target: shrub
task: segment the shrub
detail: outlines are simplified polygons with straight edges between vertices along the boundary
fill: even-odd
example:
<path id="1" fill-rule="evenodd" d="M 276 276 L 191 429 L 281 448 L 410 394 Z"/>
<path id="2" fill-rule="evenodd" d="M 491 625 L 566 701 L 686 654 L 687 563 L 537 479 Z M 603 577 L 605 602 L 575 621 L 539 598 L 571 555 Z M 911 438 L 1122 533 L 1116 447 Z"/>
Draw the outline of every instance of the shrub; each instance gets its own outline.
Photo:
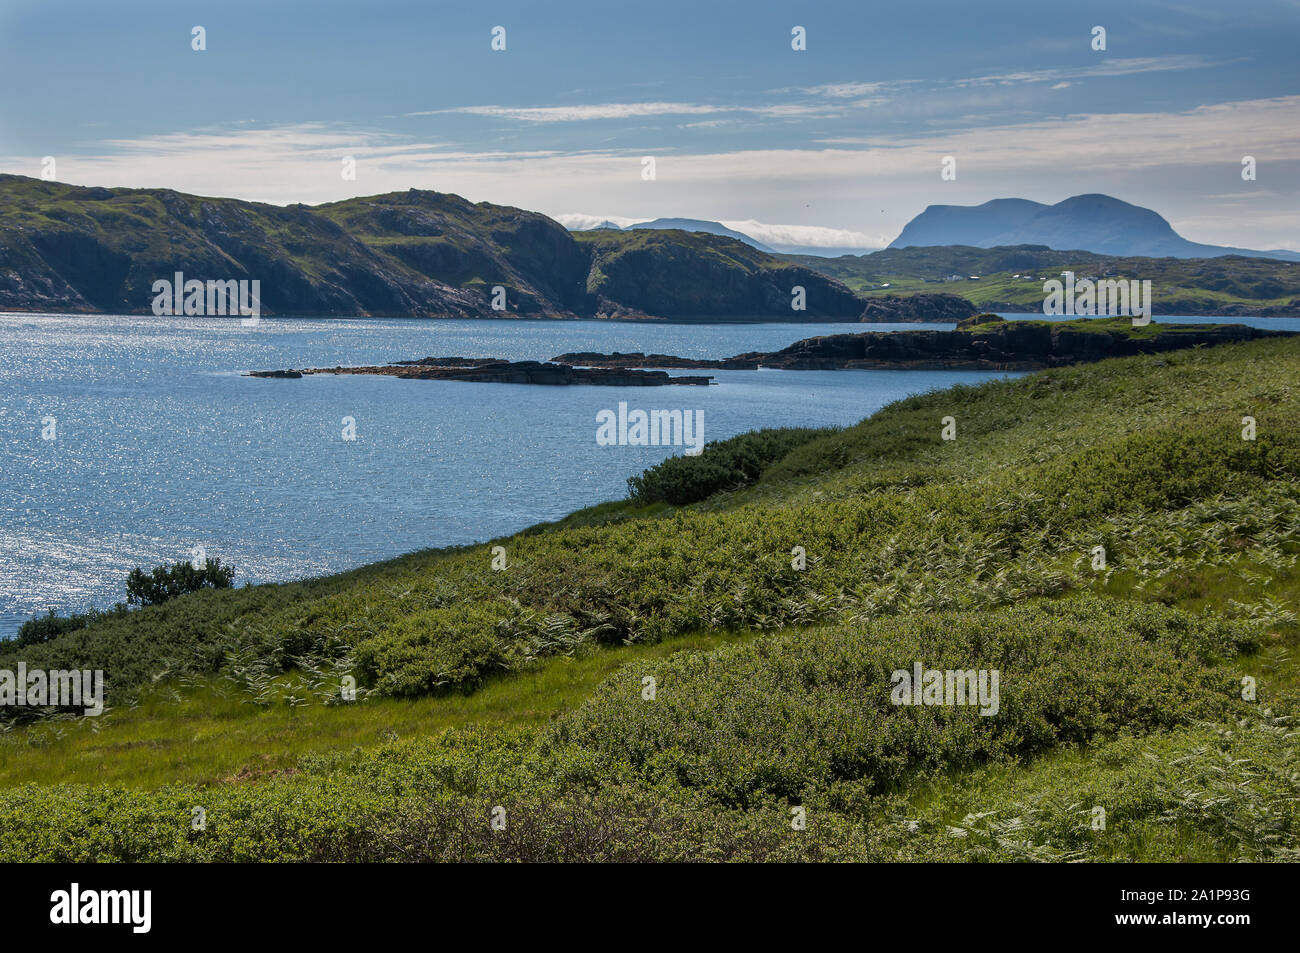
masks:
<path id="1" fill-rule="evenodd" d="M 505 665 L 505 645 L 497 636 L 497 624 L 501 617 L 495 607 L 483 608 L 475 606 L 427 610 L 404 617 L 381 634 L 360 643 L 356 660 L 362 679 L 383 694 L 399 696 L 421 695 L 455 686 L 470 687 L 490 671 Z"/>
<path id="2" fill-rule="evenodd" d="M 894 791 L 944 771 L 968 769 L 990 760 L 1026 757 L 1062 744 L 1080 743 L 1126 731 L 1149 731 L 1224 716 L 1238 687 L 1229 673 L 1202 668 L 1201 657 L 1254 644 L 1251 629 L 1160 607 L 1130 605 L 1088 595 L 1055 603 L 1029 603 L 993 612 L 911 614 L 730 645 L 705 655 L 681 653 L 663 661 L 631 665 L 605 683 L 582 708 L 556 725 L 556 742 L 600 752 L 611 764 L 630 763 L 650 784 L 680 786 L 703 792 L 727 807 L 747 809 L 772 797 L 797 801 L 841 783 L 858 781 L 871 793 Z M 976 705 L 902 706 L 891 702 L 892 673 L 920 662 L 926 669 L 999 671 L 997 712 L 984 716 Z M 643 677 L 656 678 L 654 701 L 642 698 Z"/>
<path id="3" fill-rule="evenodd" d="M 75 614 L 65 617 L 55 615 L 54 609 L 50 609 L 45 616 L 37 615 L 23 623 L 20 627 L 12 643 L 14 647 L 22 647 L 46 642 L 64 633 L 83 628 L 89 624 L 90 619 L 87 615 Z"/>
<path id="4" fill-rule="evenodd" d="M 226 589 L 232 587 L 236 567 L 222 565 L 219 559 L 207 558 L 202 568 L 195 567 L 192 562 L 177 562 L 170 567 L 157 566 L 147 575 L 138 567 L 132 570 L 127 579 L 126 587 L 129 604 L 147 606 L 161 604 L 177 596 L 207 588 L 216 589 Z"/>
<path id="5" fill-rule="evenodd" d="M 639 503 L 665 502 L 676 505 L 684 505 L 702 500 L 719 491 L 734 489 L 753 483 L 766 467 L 780 460 L 794 448 L 809 441 L 833 432 L 832 428 L 770 428 L 738 435 L 729 439 L 708 444 L 699 455 L 670 457 L 640 475 L 629 478 L 629 497 Z"/>
<path id="6" fill-rule="evenodd" d="M 80 630 L 109 617 L 121 615 L 127 611 L 125 603 L 119 603 L 111 610 L 104 611 L 93 609 L 87 613 L 73 613 L 67 616 L 57 616 L 54 609 L 50 609 L 45 616 L 37 615 L 23 623 L 9 646 L 20 648 L 45 643 L 67 633 Z"/>

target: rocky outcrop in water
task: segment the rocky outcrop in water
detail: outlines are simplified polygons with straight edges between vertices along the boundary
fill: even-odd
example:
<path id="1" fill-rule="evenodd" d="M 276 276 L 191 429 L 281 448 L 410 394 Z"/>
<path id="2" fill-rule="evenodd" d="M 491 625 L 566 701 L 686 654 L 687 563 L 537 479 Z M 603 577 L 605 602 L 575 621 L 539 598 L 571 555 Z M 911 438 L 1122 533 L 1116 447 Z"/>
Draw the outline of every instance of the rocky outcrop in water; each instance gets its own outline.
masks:
<path id="1" fill-rule="evenodd" d="M 835 334 L 804 339 L 776 352 L 750 352 L 719 360 L 683 358 L 663 355 L 570 353 L 558 356 L 553 360 L 593 367 L 661 367 L 711 369 L 751 369 L 759 367 L 798 370 L 826 370 L 859 368 L 1028 370 L 1098 361 L 1104 358 L 1146 354 L 1287 335 L 1291 333 L 1238 325 L 1154 324 L 1134 328 L 1128 318 L 1059 322 L 1037 321 L 1008 321 L 988 313 L 962 321 L 954 331 L 929 330 Z"/>
<path id="2" fill-rule="evenodd" d="M 552 358 L 551 361 L 583 367 L 596 367 L 613 368 L 617 367 L 640 368 L 695 369 L 728 369 L 741 370 L 754 369 L 759 366 L 756 360 L 747 356 L 723 359 L 698 359 L 656 354 L 614 352 L 610 354 L 594 352 L 570 352 Z"/>
<path id="3" fill-rule="evenodd" d="M 245 376 L 264 378 L 300 378 L 305 375 L 328 374 L 381 375 L 420 380 L 445 380 L 554 386 L 581 385 L 627 386 L 708 385 L 713 378 L 706 376 L 671 376 L 665 371 L 622 368 L 575 367 L 564 363 L 529 361 L 512 362 L 494 359 L 447 357 L 401 362 L 388 365 L 287 370 L 251 371 Z"/>

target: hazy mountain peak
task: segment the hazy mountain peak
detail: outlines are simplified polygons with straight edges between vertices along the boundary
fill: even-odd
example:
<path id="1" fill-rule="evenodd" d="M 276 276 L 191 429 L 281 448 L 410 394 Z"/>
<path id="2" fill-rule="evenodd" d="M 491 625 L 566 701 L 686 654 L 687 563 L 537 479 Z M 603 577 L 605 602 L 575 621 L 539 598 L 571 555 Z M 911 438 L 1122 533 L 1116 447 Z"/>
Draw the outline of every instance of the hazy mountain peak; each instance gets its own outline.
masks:
<path id="1" fill-rule="evenodd" d="M 1017 198 L 995 199 L 976 206 L 932 205 L 910 221 L 890 247 L 964 245 L 984 248 L 1030 244 L 1044 245 L 1057 250 L 1085 250 L 1097 253 L 1130 256 L 1193 258 L 1235 254 L 1296 260 L 1300 258 L 1296 253 L 1281 251 L 1259 251 L 1195 243 L 1181 237 L 1159 213 L 1100 192 L 1072 196 L 1052 205 Z"/>
<path id="2" fill-rule="evenodd" d="M 651 229 L 679 229 L 685 231 L 703 232 L 736 239 L 765 252 L 773 252 L 771 248 L 743 233 L 727 227 L 716 221 L 700 220 L 688 218 L 659 218 L 651 221 L 629 225 L 625 230 Z"/>

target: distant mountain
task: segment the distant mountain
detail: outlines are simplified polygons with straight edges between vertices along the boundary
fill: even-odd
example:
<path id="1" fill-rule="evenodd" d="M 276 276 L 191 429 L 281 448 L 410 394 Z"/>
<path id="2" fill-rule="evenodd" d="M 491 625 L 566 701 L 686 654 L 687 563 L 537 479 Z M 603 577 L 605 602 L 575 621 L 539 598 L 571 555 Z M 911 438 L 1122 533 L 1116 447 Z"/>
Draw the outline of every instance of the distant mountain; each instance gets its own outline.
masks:
<path id="1" fill-rule="evenodd" d="M 762 251 L 772 253 L 773 249 L 747 235 L 729 228 L 718 222 L 683 218 L 659 218 L 652 221 L 625 226 L 626 231 L 646 229 L 681 230 L 688 232 L 702 232 L 736 239 Z"/>
<path id="2" fill-rule="evenodd" d="M 577 318 L 597 316 L 702 319 L 740 317 L 758 320 L 859 320 L 864 303 L 838 281 L 732 238 L 698 231 L 598 229 L 574 234 L 542 214 L 416 189 L 311 206 L 279 206 L 158 189 L 89 188 L 0 173 L 0 311 L 150 313 L 154 282 L 183 271 L 185 279 L 202 281 L 259 280 L 263 314 Z M 791 312 L 792 287 L 805 288 L 806 311 Z M 492 309 L 493 287 L 505 288 L 506 311 Z"/>
<path id="3" fill-rule="evenodd" d="M 1101 254 L 1150 257 L 1209 258 L 1232 255 L 1300 261 L 1300 253 L 1283 250 L 1260 251 L 1191 242 L 1179 236 L 1159 213 L 1100 193 L 1070 197 L 1052 206 L 1023 199 L 996 199 L 977 206 L 931 205 L 908 223 L 890 248 L 923 246 L 962 245 L 986 248 L 1029 244 L 1044 245 L 1057 250 L 1084 250 Z"/>

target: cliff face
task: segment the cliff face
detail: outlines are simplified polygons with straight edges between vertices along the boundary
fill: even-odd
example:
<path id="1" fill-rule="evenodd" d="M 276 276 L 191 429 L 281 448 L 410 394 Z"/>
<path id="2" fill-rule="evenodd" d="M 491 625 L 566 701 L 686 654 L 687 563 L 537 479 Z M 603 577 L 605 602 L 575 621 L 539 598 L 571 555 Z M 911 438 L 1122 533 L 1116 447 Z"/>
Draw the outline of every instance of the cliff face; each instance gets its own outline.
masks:
<path id="1" fill-rule="evenodd" d="M 669 231 L 571 233 L 545 215 L 418 189 L 321 205 L 283 207 L 160 190 L 86 188 L 0 174 L 0 310 L 141 313 L 151 311 L 153 282 L 182 272 L 187 280 L 259 280 L 264 314 L 575 318 L 596 316 L 670 318 L 746 317 L 773 320 L 856 320 L 863 303 L 838 281 L 724 237 Z M 792 287 L 805 287 L 807 310 L 791 310 Z M 492 308 L 494 286 L 505 288 L 505 311 Z"/>

